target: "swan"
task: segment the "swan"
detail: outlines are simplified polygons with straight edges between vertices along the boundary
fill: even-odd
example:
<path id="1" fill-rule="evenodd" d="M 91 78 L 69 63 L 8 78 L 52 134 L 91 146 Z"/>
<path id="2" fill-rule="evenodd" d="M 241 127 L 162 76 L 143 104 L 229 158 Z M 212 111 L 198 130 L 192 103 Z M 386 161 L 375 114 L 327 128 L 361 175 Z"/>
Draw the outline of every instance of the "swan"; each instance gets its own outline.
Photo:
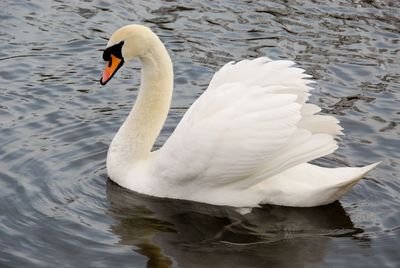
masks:
<path id="1" fill-rule="evenodd" d="M 307 103 L 311 82 L 303 69 L 293 67 L 294 63 L 286 60 L 272 60 L 266 57 L 228 63 L 215 73 L 208 87 L 187 111 L 169 138 L 159 150 L 151 151 L 166 119 L 170 106 L 173 88 L 173 68 L 169 54 L 160 39 L 148 27 L 140 25 L 126 25 L 112 34 L 103 53 L 103 58 L 106 64 L 100 83 L 104 86 L 125 63 L 137 58 L 141 61 L 141 84 L 135 104 L 110 144 L 106 164 L 109 178 L 121 186 L 143 194 L 165 198 L 182 199 L 212 204 L 242 208 L 251 208 L 266 204 L 301 207 L 319 206 L 334 202 L 347 192 L 369 171 L 379 163 L 358 167 L 324 168 L 307 162 L 331 153 L 338 148 L 333 136 L 342 134 L 338 120 L 331 116 L 317 114 L 321 109 L 316 105 Z"/>

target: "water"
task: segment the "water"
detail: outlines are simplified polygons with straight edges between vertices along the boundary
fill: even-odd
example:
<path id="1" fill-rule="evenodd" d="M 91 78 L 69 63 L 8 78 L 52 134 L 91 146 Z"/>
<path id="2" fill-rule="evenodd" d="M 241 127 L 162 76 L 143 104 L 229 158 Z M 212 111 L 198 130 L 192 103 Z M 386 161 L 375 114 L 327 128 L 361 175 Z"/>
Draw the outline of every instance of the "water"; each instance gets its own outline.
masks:
<path id="1" fill-rule="evenodd" d="M 400 229 L 400 153 L 399 132 L 400 72 L 400 6 L 398 1 L 314 1 L 306 4 L 302 1 L 284 1 L 273 3 L 262 1 L 136 1 L 4 1 L 0 2 L 0 171 L 0 267 L 156 267 L 399 267 Z M 113 136 L 129 111 L 136 95 L 140 76 L 137 63 L 126 67 L 104 88 L 98 83 L 103 67 L 100 49 L 104 48 L 109 35 L 121 26 L 130 23 L 142 23 L 151 27 L 165 43 L 174 61 L 176 90 L 169 118 L 156 146 L 160 147 L 168 137 L 185 111 L 206 87 L 213 73 L 227 61 L 266 55 L 274 59 L 289 59 L 295 61 L 318 81 L 311 99 L 328 114 L 333 114 L 340 119 L 347 135 L 340 138 L 340 150 L 316 163 L 328 166 L 363 165 L 382 160 L 382 164 L 340 201 L 325 207 L 304 209 L 267 206 L 243 217 L 229 208 L 147 197 L 122 189 L 108 180 L 105 169 L 106 151 Z"/>

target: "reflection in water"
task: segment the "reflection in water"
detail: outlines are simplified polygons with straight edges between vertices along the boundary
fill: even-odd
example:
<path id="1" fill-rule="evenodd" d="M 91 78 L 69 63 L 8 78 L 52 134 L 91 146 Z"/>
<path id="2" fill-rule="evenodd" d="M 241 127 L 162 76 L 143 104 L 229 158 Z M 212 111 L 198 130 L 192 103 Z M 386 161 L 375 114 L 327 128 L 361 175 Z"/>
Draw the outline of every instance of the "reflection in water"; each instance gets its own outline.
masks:
<path id="1" fill-rule="evenodd" d="M 327 206 L 312 208 L 294 208 L 274 206 L 253 209 L 251 213 L 242 216 L 232 208 L 216 206 L 188 201 L 157 198 L 142 195 L 122 188 L 108 180 L 107 185 L 107 198 L 110 203 L 110 209 L 109 214 L 118 222 L 110 228 L 120 239 L 120 244 L 134 246 L 134 250 L 148 258 L 148 267 L 170 267 L 176 264 L 181 267 L 264 267 L 269 264 L 275 267 L 306 267 L 319 264 L 323 262 L 331 237 L 344 236 L 353 237 L 354 234 L 362 233 L 363 230 L 356 228 L 341 206 L 339 202 Z"/>

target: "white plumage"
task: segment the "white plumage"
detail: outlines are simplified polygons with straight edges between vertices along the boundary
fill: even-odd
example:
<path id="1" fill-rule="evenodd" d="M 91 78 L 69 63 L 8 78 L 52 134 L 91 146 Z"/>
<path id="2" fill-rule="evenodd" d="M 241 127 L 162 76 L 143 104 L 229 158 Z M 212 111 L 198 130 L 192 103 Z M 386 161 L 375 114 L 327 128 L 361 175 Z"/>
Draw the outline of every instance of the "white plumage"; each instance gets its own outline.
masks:
<path id="1" fill-rule="evenodd" d="M 172 87 L 172 68 L 169 57 L 160 40 L 147 27 L 131 25 L 120 29 L 111 37 L 108 48 L 123 41 L 122 55 L 125 62 L 138 56 L 143 63 L 142 84 L 135 106 L 111 144 L 107 161 L 107 167 L 110 178 L 122 186 L 143 193 L 156 196 L 191 200 L 213 204 L 240 207 L 254 207 L 264 203 L 291 206 L 315 206 L 330 203 L 341 197 L 367 172 L 377 164 L 359 168 L 324 168 L 306 163 L 312 160 L 332 153 L 337 147 L 334 135 L 342 134 L 338 120 L 331 116 L 315 114 L 321 110 L 317 105 L 307 103 L 311 82 L 303 69 L 293 67 L 294 63 L 290 61 L 273 61 L 265 57 L 226 64 L 213 77 L 208 88 L 189 109 L 162 148 L 150 153 L 150 148 L 162 127 L 170 102 Z M 148 43 L 141 49 L 142 42 Z"/>

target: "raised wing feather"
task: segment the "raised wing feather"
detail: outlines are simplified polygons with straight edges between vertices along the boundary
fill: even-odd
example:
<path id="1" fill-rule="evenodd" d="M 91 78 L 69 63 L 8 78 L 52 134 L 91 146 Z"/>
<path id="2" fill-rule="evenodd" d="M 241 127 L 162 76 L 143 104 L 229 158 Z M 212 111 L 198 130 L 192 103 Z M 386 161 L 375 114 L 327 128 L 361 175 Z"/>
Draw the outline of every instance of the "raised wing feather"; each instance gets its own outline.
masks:
<path id="1" fill-rule="evenodd" d="M 214 75 L 209 87 L 190 108 L 165 144 L 156 154 L 152 171 L 163 180 L 181 184 L 187 183 L 211 187 L 231 185 L 242 188 L 249 187 L 285 169 L 332 152 L 337 147 L 332 135 L 339 131 L 338 122 L 327 117 L 323 119 L 314 114 L 319 111 L 319 106 L 305 103 L 309 96 L 310 82 L 302 69 L 291 67 L 294 63 L 289 61 L 272 61 L 267 58 L 259 58 L 251 61 L 247 60 L 236 63 L 229 63 Z M 328 127 L 319 127 L 318 120 L 322 121 Z"/>

